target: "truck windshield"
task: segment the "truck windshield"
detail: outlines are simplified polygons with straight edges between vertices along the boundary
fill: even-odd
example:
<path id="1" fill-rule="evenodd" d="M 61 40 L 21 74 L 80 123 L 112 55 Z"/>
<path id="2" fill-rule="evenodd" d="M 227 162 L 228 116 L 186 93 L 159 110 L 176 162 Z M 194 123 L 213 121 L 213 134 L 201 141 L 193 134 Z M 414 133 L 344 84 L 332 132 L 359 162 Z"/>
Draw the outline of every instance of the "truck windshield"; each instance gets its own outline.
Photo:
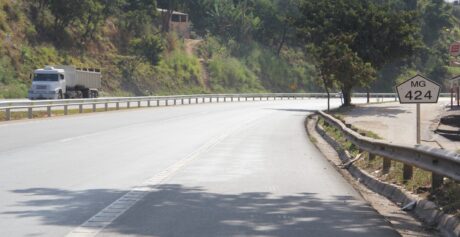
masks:
<path id="1" fill-rule="evenodd" d="M 58 81 L 58 74 L 35 74 L 34 77 L 33 81 Z"/>

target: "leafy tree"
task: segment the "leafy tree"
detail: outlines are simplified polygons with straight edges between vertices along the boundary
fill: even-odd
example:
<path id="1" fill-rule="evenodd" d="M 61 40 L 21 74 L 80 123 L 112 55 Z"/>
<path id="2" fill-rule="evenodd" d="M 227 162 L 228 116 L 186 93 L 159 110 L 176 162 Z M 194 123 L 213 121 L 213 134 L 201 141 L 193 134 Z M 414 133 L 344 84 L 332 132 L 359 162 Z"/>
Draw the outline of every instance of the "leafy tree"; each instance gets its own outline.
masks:
<path id="1" fill-rule="evenodd" d="M 55 33 L 57 36 L 62 34 L 66 27 L 84 15 L 86 10 L 80 0 L 50 0 L 49 7 L 54 17 L 54 21 Z"/>
<path id="2" fill-rule="evenodd" d="M 150 35 L 145 36 L 145 37 L 133 39 L 130 43 L 131 52 L 142 57 L 149 61 L 152 65 L 156 65 L 160 62 L 160 58 L 161 54 L 164 49 L 164 44 L 161 39 L 158 35 L 148 34 Z"/>
<path id="3" fill-rule="evenodd" d="M 81 2 L 84 14 L 79 18 L 79 22 L 80 22 L 83 28 L 81 38 L 82 43 L 90 39 L 93 39 L 94 35 L 102 24 L 108 16 L 104 12 L 105 8 L 104 6 L 104 2 L 97 0 L 84 0 L 79 2 Z"/>
<path id="4" fill-rule="evenodd" d="M 158 15 L 157 10 L 156 0 L 132 0 L 124 2 L 124 3 L 121 7 L 121 11 L 122 15 L 118 16 L 120 25 L 125 32 L 125 33 L 132 34 L 136 36 L 140 36 L 146 33 L 147 28 L 152 28 L 153 21 L 156 17 Z"/>
<path id="5" fill-rule="evenodd" d="M 296 41 L 294 28 L 290 24 L 291 19 L 299 16 L 298 6 L 300 1 L 298 0 L 254 0 L 254 14 L 261 19 L 261 25 L 254 34 L 257 40 L 263 44 L 274 47 L 278 56 L 279 56 L 282 48 L 288 41 L 292 45 Z"/>
<path id="6" fill-rule="evenodd" d="M 328 75 L 335 75 L 334 80 L 341 85 L 341 89 L 344 96 L 344 105 L 349 105 L 351 101 L 351 92 L 354 87 L 367 87 L 372 80 L 366 79 L 363 75 L 373 75 L 371 68 L 378 69 L 387 63 L 400 58 L 410 56 L 419 45 L 417 26 L 415 22 L 417 18 L 415 13 L 408 11 L 395 12 L 386 7 L 380 6 L 367 1 L 355 0 L 322 0 L 318 1 L 308 0 L 303 0 L 301 7 L 302 16 L 295 20 L 295 24 L 298 30 L 299 36 L 305 39 L 306 43 L 310 43 L 317 47 L 324 48 L 323 44 L 333 39 L 332 43 L 336 44 L 337 48 L 331 50 L 329 61 L 335 63 Z"/>
<path id="7" fill-rule="evenodd" d="M 444 29 L 452 27 L 451 18 L 452 14 L 452 10 L 451 6 L 445 3 L 444 0 L 429 0 L 427 4 L 424 8 L 422 13 L 423 23 L 422 32 L 424 40 L 428 45 L 431 45 L 439 38 L 442 31 Z"/>

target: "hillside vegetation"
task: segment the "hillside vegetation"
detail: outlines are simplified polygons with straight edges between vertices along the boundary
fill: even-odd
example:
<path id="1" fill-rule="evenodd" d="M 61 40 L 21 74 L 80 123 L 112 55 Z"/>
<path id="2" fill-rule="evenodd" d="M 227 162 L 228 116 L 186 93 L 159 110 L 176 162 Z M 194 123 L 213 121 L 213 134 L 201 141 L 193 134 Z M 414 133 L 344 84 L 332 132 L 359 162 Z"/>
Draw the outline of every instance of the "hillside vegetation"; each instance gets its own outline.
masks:
<path id="1" fill-rule="evenodd" d="M 238 92 L 290 92 L 323 91 L 325 86 L 329 90 L 344 90 L 341 75 L 345 74 L 354 79 L 353 90 L 391 91 L 395 83 L 416 72 L 420 72 L 440 82 L 457 72 L 457 68 L 448 67 L 449 58 L 446 52 L 448 44 L 460 36 L 458 26 L 460 11 L 440 0 L 407 1 L 397 0 L 379 0 L 368 6 L 359 5 L 364 1 L 292 0 L 201 0 L 194 1 L 178 0 L 18 0 L 0 0 L 0 98 L 15 98 L 26 97 L 30 82 L 29 75 L 33 69 L 58 64 L 101 68 L 103 73 L 103 95 L 149 95 Z M 388 16 L 394 16 L 403 13 L 408 16 L 399 24 L 406 24 L 405 40 L 410 41 L 410 50 L 403 54 L 395 54 L 378 64 L 355 47 L 360 45 L 356 28 L 344 29 L 339 25 L 329 32 L 321 31 L 323 39 L 334 45 L 342 45 L 343 49 L 320 47 L 309 37 L 313 31 L 306 19 L 313 19 L 308 14 L 309 6 L 329 8 L 333 1 L 336 6 L 334 16 L 345 17 L 344 12 L 375 6 L 377 16 L 384 16 L 381 21 L 377 18 L 376 26 L 385 23 Z M 157 8 L 187 12 L 193 22 L 192 37 L 196 39 L 193 44 L 167 31 Z M 333 67 L 348 49 L 348 62 L 360 62 L 364 66 L 354 63 L 352 71 L 347 71 L 342 67 Z M 324 57 L 322 62 L 318 56 L 321 51 Z M 366 19 L 356 19 L 367 25 Z M 391 27 L 387 33 L 393 34 Z M 347 17 L 359 17 L 354 14 Z M 325 64 L 328 70 L 322 70 Z"/>

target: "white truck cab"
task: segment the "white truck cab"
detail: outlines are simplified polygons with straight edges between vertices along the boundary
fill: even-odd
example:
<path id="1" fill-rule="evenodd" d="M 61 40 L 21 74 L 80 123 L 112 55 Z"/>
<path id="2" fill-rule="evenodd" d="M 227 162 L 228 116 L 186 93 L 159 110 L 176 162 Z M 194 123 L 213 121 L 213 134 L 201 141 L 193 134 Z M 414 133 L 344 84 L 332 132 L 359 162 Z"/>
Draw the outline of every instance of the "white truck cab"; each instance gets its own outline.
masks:
<path id="1" fill-rule="evenodd" d="M 29 92 L 29 99 L 65 99 L 66 85 L 65 81 L 66 77 L 65 73 L 66 74 L 64 69 L 57 69 L 53 67 L 46 67 L 43 69 L 38 69 L 34 71 L 32 78 L 32 86 Z"/>

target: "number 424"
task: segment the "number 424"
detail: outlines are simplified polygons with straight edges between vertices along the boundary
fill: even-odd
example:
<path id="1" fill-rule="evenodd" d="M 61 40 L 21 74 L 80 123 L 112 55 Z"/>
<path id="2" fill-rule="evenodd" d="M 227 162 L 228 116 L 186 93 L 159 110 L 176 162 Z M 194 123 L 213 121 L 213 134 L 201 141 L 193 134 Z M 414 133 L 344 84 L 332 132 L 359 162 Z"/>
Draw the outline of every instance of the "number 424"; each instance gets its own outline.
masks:
<path id="1" fill-rule="evenodd" d="M 410 100 L 422 100 L 424 98 L 431 99 L 432 97 L 430 89 L 429 91 L 427 91 L 423 96 L 423 92 L 418 90 L 416 91 L 410 91 L 405 95 L 405 99 L 406 98 Z"/>

